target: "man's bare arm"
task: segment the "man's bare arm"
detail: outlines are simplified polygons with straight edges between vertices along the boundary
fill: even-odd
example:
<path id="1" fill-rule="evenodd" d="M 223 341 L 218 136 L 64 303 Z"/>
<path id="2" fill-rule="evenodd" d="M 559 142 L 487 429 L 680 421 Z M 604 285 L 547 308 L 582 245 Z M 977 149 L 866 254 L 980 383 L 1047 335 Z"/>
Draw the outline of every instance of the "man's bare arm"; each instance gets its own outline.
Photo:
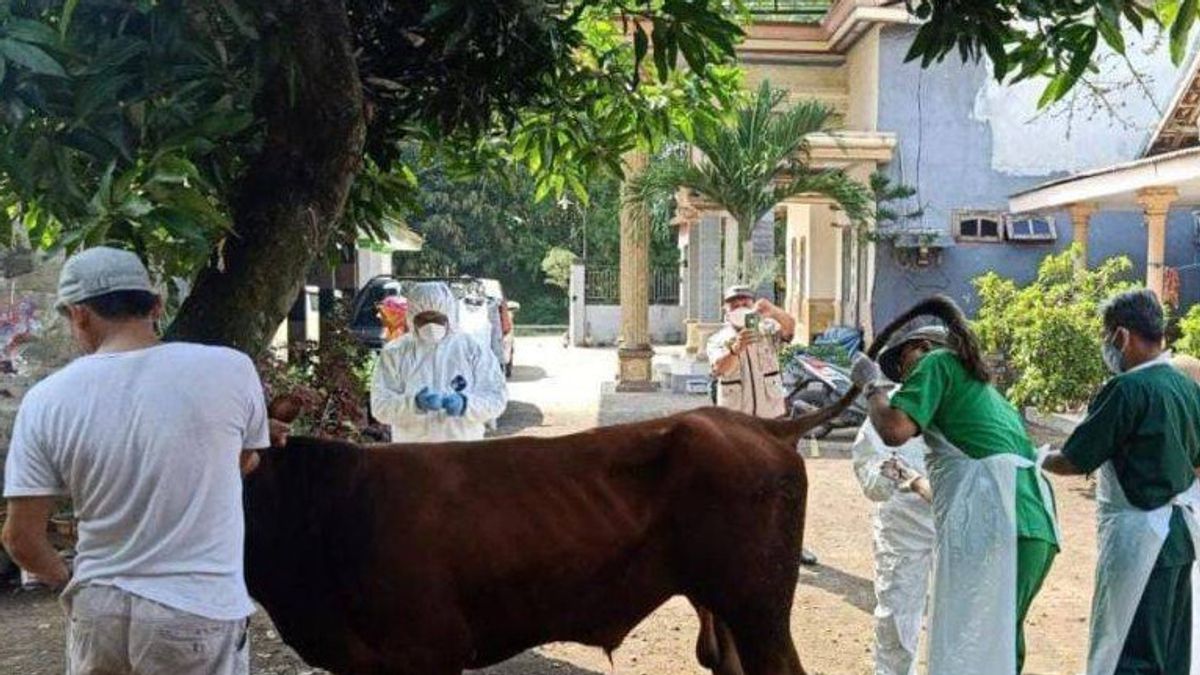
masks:
<path id="1" fill-rule="evenodd" d="M 54 510 L 57 498 L 53 496 L 21 497 L 8 499 L 8 513 L 1 537 L 4 546 L 14 561 L 23 569 L 54 587 L 65 586 L 70 576 L 68 568 L 47 537 L 47 525 Z"/>
<path id="2" fill-rule="evenodd" d="M 877 389 L 871 395 L 868 402 L 871 421 L 885 444 L 892 447 L 900 446 L 909 440 L 920 434 L 920 429 L 906 413 L 890 406 L 887 394 L 883 389 Z"/>
<path id="3" fill-rule="evenodd" d="M 742 329 L 730 343 L 728 351 L 713 363 L 713 372 L 719 376 L 727 376 L 737 371 L 740 354 L 745 348 L 759 338 L 757 332 L 747 329 Z"/>
<path id="4" fill-rule="evenodd" d="M 1060 452 L 1049 452 L 1042 465 L 1043 469 L 1048 472 L 1064 476 L 1072 476 L 1083 475 L 1085 472 L 1081 470 L 1072 463 L 1071 460 Z"/>
<path id="5" fill-rule="evenodd" d="M 783 309 L 765 299 L 761 299 L 757 301 L 755 309 L 760 313 L 776 321 L 780 326 L 780 337 L 785 341 L 790 341 L 795 334 L 796 322 L 795 318 L 793 317 Z"/>

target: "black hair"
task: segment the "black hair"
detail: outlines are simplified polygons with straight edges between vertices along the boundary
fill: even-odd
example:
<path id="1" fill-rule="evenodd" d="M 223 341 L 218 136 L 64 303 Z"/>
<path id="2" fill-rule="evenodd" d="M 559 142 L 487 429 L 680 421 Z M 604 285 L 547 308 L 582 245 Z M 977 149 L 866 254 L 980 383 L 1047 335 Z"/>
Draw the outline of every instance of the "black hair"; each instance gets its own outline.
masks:
<path id="1" fill-rule="evenodd" d="M 1154 293 L 1146 288 L 1122 293 L 1112 297 L 1103 305 L 1102 314 L 1105 329 L 1110 333 L 1118 328 L 1122 327 L 1148 341 L 1159 342 L 1163 339 L 1165 331 L 1165 321 L 1162 307 Z"/>
<path id="2" fill-rule="evenodd" d="M 969 374 L 977 380 L 987 383 L 991 381 L 991 372 L 985 360 L 977 337 L 971 329 L 965 315 L 953 300 L 943 295 L 936 295 L 922 301 L 891 322 L 877 336 L 868 353 L 871 357 L 875 357 L 886 343 L 902 328 L 914 320 L 923 317 L 933 317 L 940 320 L 945 326 L 949 334 L 947 347 L 955 353 Z"/>
<path id="3" fill-rule="evenodd" d="M 84 300 L 77 304 L 87 307 L 103 319 L 115 321 L 148 318 L 159 302 L 158 296 L 151 292 L 139 290 L 123 290 L 106 293 Z"/>

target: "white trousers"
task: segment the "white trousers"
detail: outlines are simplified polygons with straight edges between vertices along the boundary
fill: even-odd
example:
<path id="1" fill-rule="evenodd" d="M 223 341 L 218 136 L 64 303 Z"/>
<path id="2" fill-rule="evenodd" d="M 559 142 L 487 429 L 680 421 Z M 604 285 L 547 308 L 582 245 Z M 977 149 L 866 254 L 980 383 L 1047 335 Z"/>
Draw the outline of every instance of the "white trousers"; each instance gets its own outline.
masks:
<path id="1" fill-rule="evenodd" d="M 875 675 L 915 675 L 918 656 L 918 647 L 925 609 L 932 561 L 932 550 L 920 551 L 894 551 L 880 545 L 877 534 L 875 546 L 875 588 L 877 604 L 874 612 L 875 622 Z"/>

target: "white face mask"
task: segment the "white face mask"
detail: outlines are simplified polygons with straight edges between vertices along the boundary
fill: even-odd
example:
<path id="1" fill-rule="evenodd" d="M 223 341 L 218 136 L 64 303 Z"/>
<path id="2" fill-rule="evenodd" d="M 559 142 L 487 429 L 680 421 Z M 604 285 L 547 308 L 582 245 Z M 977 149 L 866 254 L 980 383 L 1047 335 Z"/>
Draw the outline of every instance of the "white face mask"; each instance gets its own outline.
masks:
<path id="1" fill-rule="evenodd" d="M 441 341 L 445 336 L 447 332 L 447 328 L 441 324 L 435 323 L 427 323 L 417 329 L 417 334 L 418 338 L 425 342 L 436 343 Z"/>
<path id="2" fill-rule="evenodd" d="M 746 319 L 747 316 L 754 311 L 752 308 L 744 307 L 739 308 L 728 311 L 726 315 L 727 321 L 735 327 L 740 329 L 745 327 Z"/>
<path id="3" fill-rule="evenodd" d="M 1102 354 L 1103 360 L 1107 368 L 1114 374 L 1119 374 L 1123 372 L 1122 362 L 1123 360 L 1123 354 L 1122 350 L 1118 348 L 1110 340 L 1105 340 L 1102 346 Z"/>

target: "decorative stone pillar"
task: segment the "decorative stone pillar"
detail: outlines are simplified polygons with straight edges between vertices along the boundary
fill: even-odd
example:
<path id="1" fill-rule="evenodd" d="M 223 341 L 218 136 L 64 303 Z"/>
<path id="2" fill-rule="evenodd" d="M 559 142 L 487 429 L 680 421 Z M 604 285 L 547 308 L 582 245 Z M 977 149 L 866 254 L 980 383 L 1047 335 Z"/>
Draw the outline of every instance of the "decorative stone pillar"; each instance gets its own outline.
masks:
<path id="1" fill-rule="evenodd" d="M 691 202 L 691 191 L 683 188 L 676 191 L 675 202 L 675 215 L 670 224 L 678 228 L 678 239 L 681 256 L 681 301 L 684 317 L 684 333 L 686 337 L 685 354 L 695 355 L 698 349 L 695 326 L 698 321 L 698 280 L 699 268 L 698 264 L 697 229 L 700 215 Z"/>
<path id="2" fill-rule="evenodd" d="M 740 282 L 741 264 L 740 248 L 741 244 L 740 230 L 736 221 L 732 216 L 725 216 L 723 220 L 724 253 L 723 270 L 723 285 L 728 286 Z"/>
<path id="3" fill-rule="evenodd" d="M 653 353 L 649 337 L 649 290 L 650 282 L 649 257 L 650 227 L 648 216 L 629 204 L 622 206 L 620 218 L 620 277 L 621 345 L 618 351 L 619 369 L 616 388 L 618 392 L 652 391 L 657 389 L 657 383 L 653 381 L 652 361 Z M 627 176 L 634 176 L 643 171 L 647 160 L 644 152 L 632 152 L 625 156 L 625 171 Z"/>
<path id="4" fill-rule="evenodd" d="M 1088 203 L 1074 203 L 1069 206 L 1068 210 L 1073 226 L 1073 244 L 1078 244 L 1078 253 L 1075 259 L 1076 269 L 1086 269 L 1088 262 L 1090 218 L 1095 211 L 1095 205 Z"/>
<path id="5" fill-rule="evenodd" d="M 695 339 L 691 338 L 698 346 L 697 357 L 701 360 L 707 360 L 706 348 L 709 337 L 722 327 L 723 309 L 722 297 L 724 290 L 722 275 L 721 218 L 715 205 L 711 205 L 710 209 L 704 212 L 694 230 L 695 236 L 692 243 L 697 249 L 697 263 L 699 270 L 697 281 L 697 317 L 698 321 L 695 325 Z"/>
<path id="6" fill-rule="evenodd" d="M 775 236 L 775 215 L 773 210 L 766 213 L 755 225 L 752 231 L 751 242 L 753 265 L 752 273 L 757 276 L 766 274 L 765 270 L 773 265 L 775 258 L 776 245 Z M 772 302 L 776 302 L 775 291 L 775 280 L 774 275 L 762 277 L 756 291 L 759 297 L 765 298 Z"/>
<path id="7" fill-rule="evenodd" d="M 1137 194 L 1137 201 L 1144 209 L 1147 232 L 1147 257 L 1146 286 L 1160 297 L 1164 298 L 1165 246 L 1166 221 L 1170 206 L 1178 197 L 1178 190 L 1173 187 L 1153 187 L 1140 189 Z"/>

